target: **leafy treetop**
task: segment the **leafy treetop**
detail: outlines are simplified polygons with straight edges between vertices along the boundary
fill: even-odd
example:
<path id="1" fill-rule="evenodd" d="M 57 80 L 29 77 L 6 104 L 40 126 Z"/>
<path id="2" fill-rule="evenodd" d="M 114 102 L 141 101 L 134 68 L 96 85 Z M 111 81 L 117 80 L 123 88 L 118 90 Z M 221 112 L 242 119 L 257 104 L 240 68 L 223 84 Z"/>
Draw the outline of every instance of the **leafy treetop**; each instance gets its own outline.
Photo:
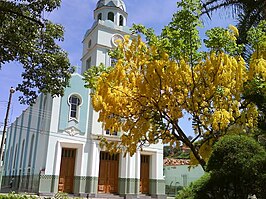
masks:
<path id="1" fill-rule="evenodd" d="M 53 96 L 58 95 L 63 95 L 64 89 L 68 84 L 73 69 L 70 65 L 66 52 L 61 49 L 57 43 L 57 41 L 62 41 L 64 31 L 62 26 L 51 22 L 43 17 L 44 12 L 51 12 L 60 6 L 61 0 L 22 0 L 12 1 L 9 0 L 5 1 L 0 1 L 0 67 L 9 62 L 15 61 L 20 63 L 23 65 L 24 71 L 22 74 L 23 82 L 17 86 L 17 90 L 21 91 L 24 95 L 19 98 L 22 103 L 32 103 L 40 92 L 45 93 L 49 93 Z"/>
<path id="2" fill-rule="evenodd" d="M 192 183 L 190 186 L 179 192 L 176 198 L 181 199 L 218 199 L 226 199 L 230 198 L 239 199 L 248 198 L 248 195 L 256 195 L 257 198 L 265 198 L 265 181 L 266 151 L 260 144 L 250 137 L 239 135 L 230 135 L 222 138 L 214 145 L 213 150 L 207 165 L 207 173 L 197 181 Z"/>

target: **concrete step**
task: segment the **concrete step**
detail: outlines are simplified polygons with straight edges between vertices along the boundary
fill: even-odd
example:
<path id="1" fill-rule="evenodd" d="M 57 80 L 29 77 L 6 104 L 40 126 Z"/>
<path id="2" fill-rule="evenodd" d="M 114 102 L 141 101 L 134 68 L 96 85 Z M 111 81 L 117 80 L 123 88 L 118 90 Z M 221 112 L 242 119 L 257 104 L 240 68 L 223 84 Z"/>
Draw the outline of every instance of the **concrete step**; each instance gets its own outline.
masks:
<path id="1" fill-rule="evenodd" d="M 99 193 L 94 196 L 92 197 L 89 196 L 89 198 L 106 199 L 123 199 L 125 198 L 115 194 L 109 194 Z"/>
<path id="2" fill-rule="evenodd" d="M 90 196 L 87 198 L 96 199 L 152 199 L 152 197 L 148 195 L 143 194 L 137 195 L 129 195 L 125 196 L 125 197 L 114 194 L 97 194 L 94 196 Z"/>

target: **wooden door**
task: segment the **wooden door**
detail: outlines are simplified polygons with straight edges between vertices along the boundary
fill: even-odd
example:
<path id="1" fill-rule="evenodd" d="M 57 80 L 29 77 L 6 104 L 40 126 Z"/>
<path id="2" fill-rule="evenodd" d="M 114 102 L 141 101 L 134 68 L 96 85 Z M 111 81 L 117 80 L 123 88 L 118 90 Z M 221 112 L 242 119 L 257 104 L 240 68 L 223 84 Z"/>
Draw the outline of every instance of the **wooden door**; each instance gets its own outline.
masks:
<path id="1" fill-rule="evenodd" d="M 150 159 L 148 155 L 141 155 L 141 159 L 140 176 L 140 192 L 144 194 L 148 194 L 149 192 L 149 161 Z"/>
<path id="2" fill-rule="evenodd" d="M 74 172 L 75 166 L 75 161 L 76 149 L 67 148 L 63 148 L 62 151 L 61 159 L 60 172 L 59 178 L 58 191 L 61 192 L 69 193 L 73 193 Z"/>
<path id="3" fill-rule="evenodd" d="M 99 172 L 98 191 L 100 193 L 117 193 L 118 191 L 118 174 L 119 158 L 119 154 L 116 154 L 110 155 L 110 153 L 106 152 L 101 152 L 100 155 L 100 163 Z"/>

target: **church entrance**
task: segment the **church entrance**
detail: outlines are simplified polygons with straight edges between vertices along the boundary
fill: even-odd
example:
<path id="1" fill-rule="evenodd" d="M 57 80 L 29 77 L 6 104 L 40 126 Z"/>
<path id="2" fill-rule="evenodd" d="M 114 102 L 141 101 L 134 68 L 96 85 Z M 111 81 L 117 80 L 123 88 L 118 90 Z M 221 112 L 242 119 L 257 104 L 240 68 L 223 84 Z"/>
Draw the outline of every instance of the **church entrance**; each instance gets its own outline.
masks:
<path id="1" fill-rule="evenodd" d="M 149 192 L 149 165 L 150 157 L 147 155 L 141 155 L 141 159 L 140 174 L 140 192 L 143 194 L 148 194 Z"/>
<path id="2" fill-rule="evenodd" d="M 61 159 L 60 172 L 59 178 L 58 191 L 61 192 L 69 193 L 73 193 L 74 172 L 75 167 L 75 163 L 76 149 L 68 148 L 63 148 L 62 151 Z"/>
<path id="3" fill-rule="evenodd" d="M 118 193 L 118 176 L 119 158 L 119 154 L 113 154 L 111 155 L 110 153 L 101 151 L 100 154 L 100 163 L 99 170 L 98 189 L 98 193 Z"/>

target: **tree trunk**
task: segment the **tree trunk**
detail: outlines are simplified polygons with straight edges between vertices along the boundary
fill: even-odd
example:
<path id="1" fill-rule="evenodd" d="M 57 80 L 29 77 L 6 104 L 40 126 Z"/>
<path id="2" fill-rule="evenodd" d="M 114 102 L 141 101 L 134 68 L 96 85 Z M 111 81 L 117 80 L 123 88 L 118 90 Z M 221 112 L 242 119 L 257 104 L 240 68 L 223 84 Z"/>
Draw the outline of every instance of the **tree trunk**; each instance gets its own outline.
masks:
<path id="1" fill-rule="evenodd" d="M 181 141 L 187 146 L 189 147 L 195 157 L 198 161 L 199 163 L 202 167 L 205 172 L 206 161 L 205 163 L 205 161 L 199 153 L 199 152 L 193 144 L 188 138 L 186 135 L 177 123 L 176 123 L 174 124 L 173 125 L 173 126 L 175 130 L 175 132 L 177 132 L 177 134 L 175 133 L 173 133 L 176 138 Z"/>

